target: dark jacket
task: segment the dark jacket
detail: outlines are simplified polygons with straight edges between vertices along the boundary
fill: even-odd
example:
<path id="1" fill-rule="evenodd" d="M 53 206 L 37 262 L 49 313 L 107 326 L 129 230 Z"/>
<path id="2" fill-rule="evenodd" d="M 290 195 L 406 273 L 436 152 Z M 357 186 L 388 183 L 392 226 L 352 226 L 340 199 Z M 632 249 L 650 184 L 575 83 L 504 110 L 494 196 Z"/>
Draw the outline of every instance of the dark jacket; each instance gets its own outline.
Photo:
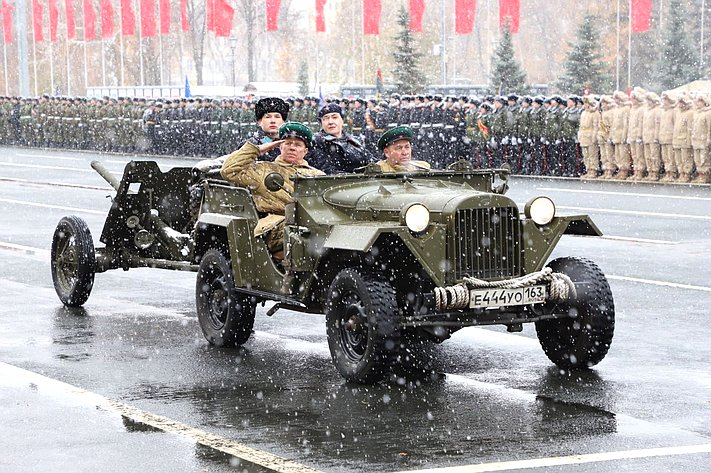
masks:
<path id="1" fill-rule="evenodd" d="M 311 153 L 309 160 L 310 165 L 325 172 L 327 174 L 352 173 L 363 167 L 373 160 L 371 155 L 356 138 L 349 134 L 345 133 L 339 138 L 320 132 L 314 136 L 314 148 Z"/>

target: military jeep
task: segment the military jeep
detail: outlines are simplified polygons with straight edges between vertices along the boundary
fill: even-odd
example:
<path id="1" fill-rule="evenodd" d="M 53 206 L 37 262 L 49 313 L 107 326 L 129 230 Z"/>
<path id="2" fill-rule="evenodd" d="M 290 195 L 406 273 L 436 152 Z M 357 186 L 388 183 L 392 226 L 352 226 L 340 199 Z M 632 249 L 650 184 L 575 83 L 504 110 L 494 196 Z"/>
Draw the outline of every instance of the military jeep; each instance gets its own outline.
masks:
<path id="1" fill-rule="evenodd" d="M 94 248 L 88 226 L 77 216 L 64 217 L 56 227 L 51 252 L 53 281 L 59 297 L 68 306 L 82 305 L 90 295 L 95 273 L 120 268 L 150 267 L 196 271 L 196 303 L 198 322 L 208 342 L 218 346 L 239 346 L 247 342 L 252 332 L 257 303 L 274 302 L 266 315 L 273 315 L 279 308 L 325 315 L 328 343 L 334 364 L 344 379 L 361 383 L 378 382 L 422 343 L 440 343 L 464 327 L 500 324 L 515 332 L 522 330 L 523 323 L 534 323 L 542 349 L 552 362 L 564 369 L 592 367 L 603 359 L 611 345 L 614 328 L 614 302 L 605 274 L 589 259 L 568 257 L 546 262 L 563 234 L 599 236 L 601 232 L 586 215 L 559 216 L 549 197 L 535 197 L 521 209 L 507 195 L 509 169 L 475 170 L 463 162 L 448 170 L 385 174 L 369 168 L 362 174 L 294 178 L 293 202 L 286 208 L 283 261 L 275 259 L 255 229 L 260 218 L 249 190 L 188 167 L 162 172 L 154 161 L 132 161 L 127 165 L 120 183 L 97 163 L 92 164 L 117 191 L 100 239 L 104 247 Z M 278 173 L 268 176 L 267 188 L 277 192 L 283 183 Z"/>

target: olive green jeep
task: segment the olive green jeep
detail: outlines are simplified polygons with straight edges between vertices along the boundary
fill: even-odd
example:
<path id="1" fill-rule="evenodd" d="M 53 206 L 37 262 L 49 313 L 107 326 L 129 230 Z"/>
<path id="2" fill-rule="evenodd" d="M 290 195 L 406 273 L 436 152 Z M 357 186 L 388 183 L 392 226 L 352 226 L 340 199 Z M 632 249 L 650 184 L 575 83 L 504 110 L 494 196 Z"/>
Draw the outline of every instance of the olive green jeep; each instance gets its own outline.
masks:
<path id="1" fill-rule="evenodd" d="M 247 342 L 252 332 L 257 303 L 274 302 L 267 315 L 282 309 L 325 315 L 328 342 L 335 368 L 349 381 L 372 384 L 388 376 L 393 366 L 407 359 L 423 343 L 442 342 L 463 327 L 499 324 L 513 332 L 522 330 L 523 323 L 535 323 L 538 338 L 546 355 L 561 368 L 587 368 L 600 362 L 607 354 L 614 332 L 614 302 L 608 282 L 599 268 L 587 259 L 567 257 L 546 262 L 563 234 L 599 236 L 601 232 L 586 215 L 559 216 L 549 197 L 535 197 L 521 210 L 506 194 L 509 169 L 474 170 L 464 162 L 449 170 L 384 174 L 369 168 L 362 174 L 294 178 L 293 202 L 286 207 L 283 260 L 273 259 L 262 236 L 254 232 L 260 217 L 249 190 L 187 167 L 163 172 L 151 161 L 129 162 L 119 183 L 98 164 L 91 164 L 118 190 L 100 238 L 104 246 L 95 249 L 87 225 L 76 216 L 64 217 L 55 230 L 51 253 L 54 284 L 61 301 L 68 306 L 82 305 L 89 297 L 95 273 L 117 268 L 151 267 L 197 271 L 196 302 L 198 321 L 208 342 L 218 346 L 239 346 Z M 274 191 L 281 189 L 281 176 L 273 174 L 267 177 L 267 187 Z"/>

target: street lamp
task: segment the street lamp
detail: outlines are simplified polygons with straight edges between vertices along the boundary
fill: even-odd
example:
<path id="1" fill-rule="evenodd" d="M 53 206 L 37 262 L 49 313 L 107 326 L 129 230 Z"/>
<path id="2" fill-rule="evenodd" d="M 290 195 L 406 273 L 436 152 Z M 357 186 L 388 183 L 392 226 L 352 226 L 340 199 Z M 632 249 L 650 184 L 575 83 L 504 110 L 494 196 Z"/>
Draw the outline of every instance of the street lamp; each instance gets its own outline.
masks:
<path id="1" fill-rule="evenodd" d="M 231 69 L 233 92 L 233 96 L 236 96 L 236 80 L 235 76 L 236 62 L 236 50 L 238 39 L 234 36 L 230 36 L 229 41 L 230 46 L 232 54 L 232 65 Z"/>

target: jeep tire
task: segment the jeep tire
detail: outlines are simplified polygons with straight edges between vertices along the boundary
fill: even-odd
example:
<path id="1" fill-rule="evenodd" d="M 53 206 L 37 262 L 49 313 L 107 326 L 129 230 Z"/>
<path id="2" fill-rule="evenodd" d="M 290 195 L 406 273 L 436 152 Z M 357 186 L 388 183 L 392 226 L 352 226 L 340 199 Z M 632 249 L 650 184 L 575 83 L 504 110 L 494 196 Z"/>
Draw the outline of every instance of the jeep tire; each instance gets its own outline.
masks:
<path id="1" fill-rule="evenodd" d="M 236 290 L 230 262 L 222 252 L 216 249 L 210 249 L 204 255 L 199 266 L 196 281 L 196 305 L 198 320 L 203 333 L 209 343 L 219 347 L 230 347 L 239 346 L 245 343 L 251 335 L 255 316 L 256 302 L 253 297 L 241 293 Z"/>
<path id="2" fill-rule="evenodd" d="M 367 384 L 380 382 L 387 374 L 398 353 L 399 339 L 398 314 L 395 291 L 389 283 L 378 279 L 371 274 L 359 272 L 353 269 L 344 269 L 337 274 L 329 288 L 326 307 L 327 338 L 333 362 L 340 374 L 348 381 Z"/>
<path id="3" fill-rule="evenodd" d="M 557 303 L 552 310 L 559 315 L 568 315 L 563 317 L 538 321 L 535 325 L 539 341 L 548 358 L 562 369 L 587 368 L 596 365 L 606 356 L 612 341 L 615 321 L 615 311 L 611 289 L 603 273 L 595 263 L 587 259 L 567 257 L 554 260 L 548 265 L 556 272 L 562 273 L 570 277 L 575 286 L 577 294 L 573 300 L 567 303 Z"/>
<path id="4" fill-rule="evenodd" d="M 71 307 L 77 307 L 82 305 L 87 301 L 93 286 L 96 269 L 95 250 L 91 233 L 85 221 L 77 216 L 65 216 L 58 223 L 54 232 L 51 248 L 51 269 L 53 282 L 57 295 L 64 305 Z"/>

